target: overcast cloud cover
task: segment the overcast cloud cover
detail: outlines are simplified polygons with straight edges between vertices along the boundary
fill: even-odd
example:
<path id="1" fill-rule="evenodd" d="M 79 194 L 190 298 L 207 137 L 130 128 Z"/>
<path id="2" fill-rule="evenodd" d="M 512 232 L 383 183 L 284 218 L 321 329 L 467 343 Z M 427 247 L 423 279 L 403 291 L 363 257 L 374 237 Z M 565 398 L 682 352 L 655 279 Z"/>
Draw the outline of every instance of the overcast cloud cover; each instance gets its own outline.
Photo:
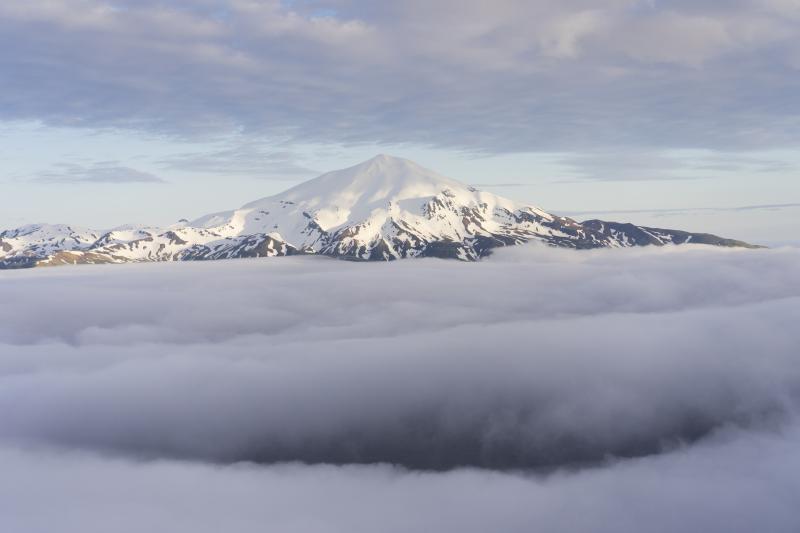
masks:
<path id="1" fill-rule="evenodd" d="M 0 83 L 0 120 L 41 120 L 49 124 L 92 127 L 112 126 L 191 135 L 239 131 L 307 142 L 411 143 L 492 153 L 515 151 L 579 152 L 591 148 L 678 148 L 730 150 L 795 146 L 798 133 L 797 101 L 800 58 L 800 4 L 793 0 L 600 0 L 406 0 L 398 3 L 363 0 L 196 0 L 192 1 L 110 0 L 5 0 L 0 6 L 0 70 L 8 74 Z"/>
<path id="2" fill-rule="evenodd" d="M 241 205 L 326 171 L 351 166 L 382 152 L 406 157 L 461 181 L 496 188 L 514 199 L 555 211 L 641 211 L 630 222 L 654 226 L 659 209 L 673 210 L 669 227 L 721 234 L 748 241 L 776 244 L 797 241 L 798 223 L 786 209 L 732 214 L 718 208 L 800 202 L 798 139 L 799 133 L 800 4 L 795 0 L 109 0 L 3 0 L 0 7 L 0 184 L 11 199 L 0 212 L 0 229 L 45 222 L 109 228 L 134 222 L 164 225 Z M 707 208 L 702 217 L 675 211 L 688 208 Z"/>
<path id="3" fill-rule="evenodd" d="M 219 531 L 531 531 L 798 531 L 800 486 L 800 424 L 797 417 L 799 393 L 800 250 L 726 250 L 698 247 L 577 252 L 521 245 L 473 265 L 428 259 L 385 264 L 357 264 L 311 257 L 202 263 L 70 267 L 1 273 L 0 282 L 0 414 L 0 526 L 7 531 Z"/>

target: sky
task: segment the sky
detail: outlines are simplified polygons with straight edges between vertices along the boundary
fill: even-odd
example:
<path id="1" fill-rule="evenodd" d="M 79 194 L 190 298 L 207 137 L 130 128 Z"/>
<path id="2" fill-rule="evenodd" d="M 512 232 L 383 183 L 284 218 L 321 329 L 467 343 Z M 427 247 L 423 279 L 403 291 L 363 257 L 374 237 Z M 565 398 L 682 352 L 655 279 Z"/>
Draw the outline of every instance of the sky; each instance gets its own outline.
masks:
<path id="1" fill-rule="evenodd" d="M 353 165 L 380 152 L 405 157 L 464 182 L 574 218 L 602 218 L 714 233 L 764 244 L 796 243 L 800 227 L 799 136 L 800 2 L 793 0 L 496 0 L 412 0 L 381 2 L 366 0 L 59 0 L 5 0 L 0 7 L 0 228 L 39 222 L 70 223 L 103 229 L 126 223 L 166 224 L 241 205 L 327 171 Z"/>
<path id="2" fill-rule="evenodd" d="M 319 257 L 87 266 L 4 271 L 0 281 L 0 323 L 0 530 L 24 533 L 61 531 L 138 533 L 145 530 L 327 533 L 412 531 L 621 533 L 796 532 L 800 527 L 797 504 L 800 487 L 800 369 L 797 364 L 800 311 L 799 249 L 745 250 L 697 246 L 581 251 L 528 244 L 499 250 L 488 259 L 472 263 L 427 259 L 386 263 L 354 263 Z"/>

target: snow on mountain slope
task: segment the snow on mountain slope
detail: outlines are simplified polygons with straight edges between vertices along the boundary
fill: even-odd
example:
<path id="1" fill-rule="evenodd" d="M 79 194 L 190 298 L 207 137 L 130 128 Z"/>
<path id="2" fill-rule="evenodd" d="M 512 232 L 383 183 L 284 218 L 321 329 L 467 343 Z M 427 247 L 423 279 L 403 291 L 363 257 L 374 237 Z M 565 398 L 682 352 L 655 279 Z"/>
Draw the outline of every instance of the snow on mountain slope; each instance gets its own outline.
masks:
<path id="1" fill-rule="evenodd" d="M 387 259 L 421 255 L 428 244 L 442 242 L 460 242 L 480 236 L 490 238 L 495 234 L 513 234 L 510 226 L 523 224 L 526 234 L 551 231 L 538 222 L 552 222 L 554 217 L 536 208 L 519 206 L 509 200 L 468 187 L 454 180 L 435 173 L 407 160 L 381 155 L 357 166 L 325 174 L 276 196 L 260 199 L 238 210 L 210 215 L 197 220 L 190 224 L 226 236 L 259 233 L 270 233 L 304 251 L 360 259 Z M 462 258 L 473 259 L 480 255 L 465 249 Z"/>
<path id="2" fill-rule="evenodd" d="M 96 263 L 146 261 L 199 260 L 312 253 L 357 260 L 383 260 L 427 256 L 475 260 L 489 253 L 492 248 L 536 240 L 563 247 L 584 248 L 679 244 L 690 241 L 723 246 L 749 246 L 745 243 L 712 236 L 600 221 L 580 223 L 473 188 L 422 167 L 412 161 L 381 155 L 353 167 L 325 174 L 281 193 L 246 204 L 240 209 L 207 215 L 194 221 L 165 228 L 126 226 L 102 233 L 60 225 L 37 225 L 0 233 L 0 266 L 5 268 L 73 263 Z"/>

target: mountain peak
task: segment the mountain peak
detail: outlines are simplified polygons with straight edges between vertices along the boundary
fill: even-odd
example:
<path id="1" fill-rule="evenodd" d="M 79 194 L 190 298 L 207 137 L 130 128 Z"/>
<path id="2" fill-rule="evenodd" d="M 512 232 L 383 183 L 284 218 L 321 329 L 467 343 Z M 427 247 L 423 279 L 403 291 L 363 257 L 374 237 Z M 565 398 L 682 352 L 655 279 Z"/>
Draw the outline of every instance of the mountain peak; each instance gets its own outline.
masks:
<path id="1" fill-rule="evenodd" d="M 329 173 L 327 174 L 342 173 L 347 174 L 357 177 L 359 174 L 366 173 L 373 177 L 382 174 L 388 174 L 388 177 L 395 179 L 402 177 L 407 178 L 413 176 L 418 178 L 435 176 L 440 178 L 443 177 L 411 160 L 381 153 L 363 162 L 348 168 Z"/>
<path id="2" fill-rule="evenodd" d="M 387 170 L 394 168 L 412 168 L 418 171 L 431 172 L 417 163 L 409 159 L 390 155 L 383 153 L 381 153 L 365 161 L 350 168 L 359 168 L 363 169 L 372 168 Z"/>
<path id="3" fill-rule="evenodd" d="M 281 194 L 269 199 L 306 203 L 310 206 L 333 206 L 348 209 L 357 204 L 365 208 L 375 207 L 391 201 L 400 201 L 411 198 L 419 198 L 436 196 L 445 190 L 469 190 L 467 186 L 455 180 L 441 175 L 410 160 L 384 154 L 380 154 L 352 167 L 327 173 L 296 186 Z"/>
<path id="4" fill-rule="evenodd" d="M 394 156 L 389 155 L 384 153 L 380 153 L 366 161 L 365 163 L 375 163 L 396 161 L 401 162 L 409 162 L 409 160 L 402 158 Z"/>

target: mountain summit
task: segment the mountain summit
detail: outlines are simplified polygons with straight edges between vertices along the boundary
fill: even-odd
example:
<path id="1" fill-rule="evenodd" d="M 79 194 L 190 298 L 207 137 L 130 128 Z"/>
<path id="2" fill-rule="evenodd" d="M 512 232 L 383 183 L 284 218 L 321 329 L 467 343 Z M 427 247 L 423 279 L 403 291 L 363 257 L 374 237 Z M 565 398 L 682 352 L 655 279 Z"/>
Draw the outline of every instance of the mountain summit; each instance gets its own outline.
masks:
<path id="1" fill-rule="evenodd" d="M 406 159 L 380 155 L 353 167 L 328 173 L 294 187 L 278 195 L 257 200 L 237 210 L 215 213 L 168 228 L 127 226 L 106 232 L 81 229 L 65 225 L 32 225 L 0 233 L 0 269 L 76 263 L 113 263 L 147 261 L 200 260 L 304 254 L 318 254 L 355 260 L 389 260 L 411 257 L 435 257 L 475 260 L 490 253 L 493 248 L 536 240 L 556 246 L 582 249 L 694 243 L 722 246 L 751 246 L 745 243 L 714 236 L 594 220 L 579 222 L 476 189 L 436 173 Z"/>

